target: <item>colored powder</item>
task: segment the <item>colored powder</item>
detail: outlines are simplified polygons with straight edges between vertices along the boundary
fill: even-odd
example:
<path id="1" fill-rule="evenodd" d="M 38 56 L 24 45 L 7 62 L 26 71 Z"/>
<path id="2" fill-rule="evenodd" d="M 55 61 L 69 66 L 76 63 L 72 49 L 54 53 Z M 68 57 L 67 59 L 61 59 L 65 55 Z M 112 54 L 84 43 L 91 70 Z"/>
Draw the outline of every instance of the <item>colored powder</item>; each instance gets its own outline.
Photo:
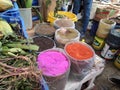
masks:
<path id="1" fill-rule="evenodd" d="M 86 60 L 92 57 L 93 57 L 94 54 L 92 50 L 90 50 L 92 49 L 83 44 L 79 43 L 70 43 L 72 44 L 68 44 L 65 49 L 68 54 L 73 58 L 79 60 Z"/>
<path id="2" fill-rule="evenodd" d="M 69 67 L 69 62 L 67 58 L 63 53 L 53 50 L 49 51 L 47 51 L 43 52 L 38 55 L 38 65 L 39 69 L 41 69 L 43 73 L 43 75 L 52 76 L 56 76 L 64 74 L 68 69 Z"/>

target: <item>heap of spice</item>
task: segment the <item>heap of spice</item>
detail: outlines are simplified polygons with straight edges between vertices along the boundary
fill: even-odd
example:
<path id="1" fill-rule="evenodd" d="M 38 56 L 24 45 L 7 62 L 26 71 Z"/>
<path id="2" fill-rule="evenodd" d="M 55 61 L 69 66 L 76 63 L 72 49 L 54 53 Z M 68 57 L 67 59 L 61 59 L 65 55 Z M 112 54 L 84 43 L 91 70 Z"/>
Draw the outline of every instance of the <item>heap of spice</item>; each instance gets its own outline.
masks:
<path id="1" fill-rule="evenodd" d="M 60 28 L 61 27 L 73 27 L 74 29 L 75 26 L 73 21 L 69 19 L 58 19 L 60 20 L 56 20 L 54 23 L 55 26 Z"/>
<path id="2" fill-rule="evenodd" d="M 84 44 L 77 42 L 73 43 L 71 43 L 67 45 L 65 49 L 66 51 L 69 55 L 70 56 L 75 59 L 80 60 L 86 60 L 94 56 L 94 52 L 90 49 L 92 48 L 90 48 Z"/>
<path id="3" fill-rule="evenodd" d="M 78 36 L 78 32 L 72 28 L 59 28 L 61 29 L 57 32 L 57 36 L 58 35 L 63 39 L 72 39 L 77 37 Z"/>
<path id="4" fill-rule="evenodd" d="M 42 70 L 43 74 L 43 75 L 52 76 L 58 76 L 63 74 L 68 70 L 69 66 L 69 61 L 67 57 L 62 53 L 58 51 L 52 50 L 48 50 L 50 51 L 45 51 L 40 53 L 38 56 L 38 62 L 37 60 L 38 64 L 38 67 Z"/>
<path id="5" fill-rule="evenodd" d="M 37 37 L 33 38 L 34 43 L 39 46 L 39 48 L 38 52 L 48 49 L 53 48 L 55 46 L 55 42 L 50 38 L 43 36 L 39 37 L 38 35 Z"/>
<path id="6" fill-rule="evenodd" d="M 55 32 L 55 28 L 51 25 L 44 23 L 42 24 L 40 24 L 36 25 L 35 29 L 35 33 L 39 35 L 47 35 L 45 36 L 53 35 Z"/>

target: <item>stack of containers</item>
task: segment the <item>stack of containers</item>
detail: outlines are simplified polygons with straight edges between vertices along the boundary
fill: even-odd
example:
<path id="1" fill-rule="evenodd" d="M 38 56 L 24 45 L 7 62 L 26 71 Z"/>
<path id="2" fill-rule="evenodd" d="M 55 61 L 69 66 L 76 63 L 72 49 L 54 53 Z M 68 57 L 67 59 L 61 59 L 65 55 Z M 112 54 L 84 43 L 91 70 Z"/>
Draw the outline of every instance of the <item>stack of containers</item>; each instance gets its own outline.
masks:
<path id="1" fill-rule="evenodd" d="M 95 37 L 92 45 L 95 50 L 102 50 L 102 48 L 103 48 L 105 44 L 105 40 L 108 35 L 110 31 L 110 30 L 115 28 L 116 22 L 113 21 L 108 19 L 101 19 L 97 30 L 96 35 Z"/>
<path id="2" fill-rule="evenodd" d="M 120 48 L 120 29 L 115 29 L 111 30 L 107 38 L 106 37 L 106 42 L 104 47 L 101 53 L 101 56 L 106 59 L 109 60 L 113 59 L 115 55 Z"/>
<path id="3" fill-rule="evenodd" d="M 86 80 L 91 82 L 88 87 L 92 87 L 93 83 L 94 80 L 98 73 L 99 72 L 92 72 L 91 68 L 92 69 L 95 63 L 94 61 L 95 55 L 94 50 L 87 44 L 83 43 L 79 41 L 80 39 L 80 33 L 75 29 L 75 25 L 73 21 L 74 20 L 66 19 L 58 19 L 53 22 L 52 23 L 56 29 L 54 38 L 57 43 L 57 46 L 60 47 L 61 44 L 63 49 L 64 47 L 64 50 L 60 48 L 57 48 L 56 47 L 42 51 L 39 54 L 37 60 L 39 68 L 40 69 L 42 70 L 43 74 L 44 77 L 47 82 L 48 85 L 50 90 L 66 90 L 65 88 L 67 80 L 69 83 L 68 77 L 70 69 L 72 73 L 76 78 L 79 82 L 81 82 L 80 86 L 86 82 Z M 96 73 L 97 74 L 93 76 L 89 78 L 87 78 L 91 75 L 90 72 L 93 74 L 94 73 Z M 67 20 L 68 24 L 66 26 L 65 23 Z M 78 47 L 73 45 L 76 44 L 78 45 Z M 76 57 L 72 56 L 73 55 L 76 55 Z M 72 90 L 74 89 L 69 89 Z M 72 48 L 71 46 L 72 44 Z M 72 55 L 70 54 L 72 53 Z M 78 90 L 80 90 L 79 88 Z M 72 49 L 69 49 L 70 48 Z M 77 57 L 79 58 L 76 58 Z M 82 81 L 83 80 L 85 81 Z"/>
<path id="4" fill-rule="evenodd" d="M 79 31 L 75 29 L 75 25 L 73 21 L 70 19 L 58 19 L 54 21 L 54 26 L 56 29 L 55 33 L 55 37 L 54 38 L 57 44 L 57 46 L 62 48 L 66 45 L 65 44 L 71 41 L 79 41 L 80 39 L 80 35 Z"/>

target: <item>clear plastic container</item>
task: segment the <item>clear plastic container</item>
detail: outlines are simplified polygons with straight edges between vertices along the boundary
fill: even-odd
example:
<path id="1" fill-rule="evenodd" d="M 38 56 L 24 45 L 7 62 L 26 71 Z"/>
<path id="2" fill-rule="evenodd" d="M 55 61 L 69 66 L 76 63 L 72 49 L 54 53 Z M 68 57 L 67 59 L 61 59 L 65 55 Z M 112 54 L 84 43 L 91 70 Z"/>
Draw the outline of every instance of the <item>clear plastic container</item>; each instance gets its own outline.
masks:
<path id="1" fill-rule="evenodd" d="M 65 44 L 71 41 L 79 41 L 80 39 L 80 35 L 79 31 L 73 28 L 60 28 L 56 30 L 55 33 L 55 39 L 58 46 L 60 46 L 64 47 Z M 64 36 L 57 33 L 61 32 L 62 29 L 66 29 L 66 31 L 69 29 L 73 30 L 77 35 L 76 36 L 76 37 L 67 38 L 69 37 L 69 35 L 68 37 L 69 33 L 67 33 L 63 35 L 67 37 L 63 38 L 63 37 Z"/>
<path id="2" fill-rule="evenodd" d="M 69 58 L 70 58 L 71 62 L 71 71 L 72 75 L 76 77 L 76 80 L 80 80 L 85 77 L 88 73 L 91 73 L 89 72 L 92 67 L 93 67 L 94 63 L 95 52 L 94 51 L 92 48 L 92 47 L 85 43 L 81 42 L 72 41 L 72 42 L 67 43 L 64 48 L 65 51 Z M 82 45 L 88 49 L 90 49 L 88 50 L 92 53 L 91 56 L 90 56 L 85 59 L 80 59 L 82 60 L 78 59 L 77 59 L 69 54 L 66 50 L 68 45 L 74 44 L 75 43 L 79 43 L 79 45 Z M 70 51 L 70 52 L 75 51 L 77 51 L 75 50 L 80 48 L 76 48 L 75 46 L 73 46 Z M 86 54 L 86 52 L 89 53 L 86 51 L 84 50 L 83 54 L 82 52 L 81 55 L 81 56 L 85 56 Z M 75 56 L 80 56 L 80 55 L 79 53 L 73 53 L 77 55 Z M 83 50 L 84 49 L 81 50 L 79 51 L 83 51 Z"/>
<path id="3" fill-rule="evenodd" d="M 93 67 L 91 68 L 89 73 L 83 78 L 81 79 L 83 80 L 80 80 L 76 81 L 75 78 L 77 78 L 71 75 L 70 76 L 66 85 L 65 90 L 91 90 L 94 89 L 95 83 L 94 85 L 94 80 L 95 80 L 97 76 L 101 74 L 105 67 L 105 60 L 100 57 L 97 55 L 95 55 L 95 61 L 94 59 L 95 62 Z M 83 88 L 84 86 L 84 89 Z"/>
<path id="4" fill-rule="evenodd" d="M 39 65 L 41 65 L 39 66 L 41 69 L 45 70 L 46 67 L 49 68 L 50 72 L 49 71 L 47 73 L 49 72 L 49 75 L 48 74 L 45 74 L 45 72 L 43 71 L 43 76 L 49 87 L 49 90 L 64 90 L 66 83 L 68 79 L 69 73 L 70 72 L 70 65 L 71 65 L 71 63 L 69 59 L 65 53 L 63 49 L 59 48 L 48 49 L 48 50 L 46 50 L 40 53 L 39 56 L 38 56 L 39 58 L 38 58 L 38 63 L 39 63 Z M 60 67 L 59 66 L 55 66 L 57 63 L 59 63 L 59 65 L 61 65 L 62 66 L 65 62 L 64 63 L 59 63 L 59 61 L 58 61 L 56 63 L 52 60 L 51 63 L 49 63 L 49 66 L 47 65 L 47 66 L 45 66 L 42 68 L 42 64 L 44 64 L 44 63 L 42 63 L 43 61 L 40 61 L 41 60 L 40 55 L 42 55 L 44 53 L 45 54 L 46 52 L 49 52 L 49 56 L 47 58 L 51 57 L 50 59 L 54 59 L 54 60 L 61 60 L 51 56 L 50 51 L 52 51 L 52 53 L 55 51 L 56 52 L 57 51 L 57 52 L 62 54 L 62 58 L 64 56 L 68 62 L 68 66 L 66 67 L 66 69 L 64 73 L 61 73 L 61 74 L 55 73 L 50 75 L 50 72 L 53 72 L 54 71 L 54 72 L 57 71 L 58 72 L 58 70 L 55 70 L 55 71 L 53 70 L 53 68 L 55 69 L 54 66 L 57 68 L 60 69 Z M 54 53 L 55 54 L 55 53 Z M 43 56 L 42 56 L 43 57 Z M 59 58 L 59 57 L 58 57 Z M 45 60 L 45 59 L 44 59 Z M 49 61 L 48 61 L 49 62 Z M 41 62 L 41 63 L 40 62 Z M 53 62 L 54 62 L 54 63 Z M 40 66 L 41 66 L 41 67 Z M 50 68 L 49 68 L 50 67 Z M 51 70 L 52 69 L 52 70 Z"/>
<path id="5" fill-rule="evenodd" d="M 75 25 L 73 21 L 69 19 L 58 19 L 54 21 L 54 27 L 57 29 L 63 27 L 75 28 Z"/>
<path id="6" fill-rule="evenodd" d="M 32 15 L 31 8 L 20 8 L 19 11 L 20 9 L 20 14 L 22 17 L 23 18 L 26 29 L 31 29 L 32 27 Z"/>

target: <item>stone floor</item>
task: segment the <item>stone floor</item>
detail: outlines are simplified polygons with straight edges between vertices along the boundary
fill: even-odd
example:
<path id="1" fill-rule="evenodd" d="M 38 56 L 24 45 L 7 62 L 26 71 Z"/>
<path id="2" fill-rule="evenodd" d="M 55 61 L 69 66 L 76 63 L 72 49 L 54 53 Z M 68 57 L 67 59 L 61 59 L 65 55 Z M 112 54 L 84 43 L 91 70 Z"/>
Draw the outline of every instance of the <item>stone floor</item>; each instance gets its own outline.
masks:
<path id="1" fill-rule="evenodd" d="M 105 64 L 105 69 L 103 70 L 102 74 L 97 77 L 95 81 L 96 88 L 98 88 L 98 89 L 95 90 L 120 90 L 120 87 L 117 87 L 116 85 L 114 85 L 108 81 L 108 77 L 113 75 L 120 75 L 120 71 L 114 66 L 113 61 L 106 61 L 106 64 Z M 100 87 L 102 87 L 100 88 Z M 99 87 L 99 88 L 98 87 Z"/>
<path id="2" fill-rule="evenodd" d="M 120 70 L 119 70 L 115 67 L 113 62 L 115 61 L 113 60 L 108 60 L 110 61 L 105 60 L 106 64 L 105 62 L 105 68 L 102 73 L 102 74 L 98 76 L 95 80 L 95 86 L 94 90 L 120 90 L 120 87 L 116 87 L 118 86 L 112 84 L 108 81 L 108 77 L 114 75 L 119 75 L 120 77 Z M 86 43 L 91 44 L 94 38 L 90 36 L 89 31 L 90 33 L 89 29 L 86 34 L 85 40 L 86 38 Z M 81 24 L 82 23 L 78 22 L 76 24 L 76 29 L 79 30 L 80 30 L 80 26 Z M 97 54 L 100 54 L 100 51 L 96 51 Z"/>

